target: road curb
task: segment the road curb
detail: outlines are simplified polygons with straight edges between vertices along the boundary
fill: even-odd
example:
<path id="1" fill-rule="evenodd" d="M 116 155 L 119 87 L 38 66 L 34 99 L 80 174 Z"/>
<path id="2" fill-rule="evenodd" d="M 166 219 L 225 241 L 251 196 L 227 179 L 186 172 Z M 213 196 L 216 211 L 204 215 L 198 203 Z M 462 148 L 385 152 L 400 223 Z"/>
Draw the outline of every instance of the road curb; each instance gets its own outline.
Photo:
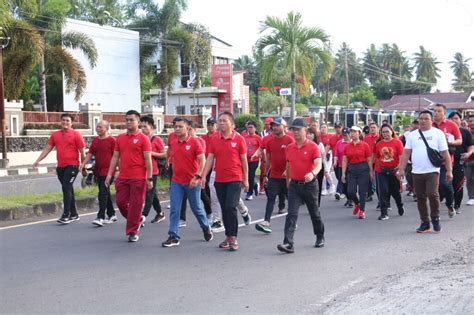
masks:
<path id="1" fill-rule="evenodd" d="M 14 176 L 25 175 L 33 175 L 44 174 L 55 173 L 56 169 L 56 166 L 41 166 L 36 169 L 25 167 L 21 167 L 9 169 L 0 169 L 0 177 Z"/>

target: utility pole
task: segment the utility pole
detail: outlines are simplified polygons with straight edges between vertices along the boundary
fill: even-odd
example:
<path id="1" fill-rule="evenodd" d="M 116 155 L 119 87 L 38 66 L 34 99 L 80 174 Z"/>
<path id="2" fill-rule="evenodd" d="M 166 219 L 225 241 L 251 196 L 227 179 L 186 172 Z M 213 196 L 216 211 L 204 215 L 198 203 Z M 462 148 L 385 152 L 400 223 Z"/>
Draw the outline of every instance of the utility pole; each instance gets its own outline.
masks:
<path id="1" fill-rule="evenodd" d="M 345 78 L 345 82 L 344 87 L 346 96 L 345 98 L 346 108 L 349 108 L 349 84 L 348 65 L 347 55 L 348 53 L 347 48 L 344 42 L 344 58 Z"/>
<path id="2" fill-rule="evenodd" d="M 0 118 L 1 122 L 2 142 L 2 158 L 0 161 L 0 168 L 7 168 L 8 166 L 7 150 L 6 129 L 6 122 L 5 105 L 4 92 L 3 69 L 3 49 L 7 47 L 9 43 L 10 39 L 4 32 L 3 28 L 0 27 Z"/>

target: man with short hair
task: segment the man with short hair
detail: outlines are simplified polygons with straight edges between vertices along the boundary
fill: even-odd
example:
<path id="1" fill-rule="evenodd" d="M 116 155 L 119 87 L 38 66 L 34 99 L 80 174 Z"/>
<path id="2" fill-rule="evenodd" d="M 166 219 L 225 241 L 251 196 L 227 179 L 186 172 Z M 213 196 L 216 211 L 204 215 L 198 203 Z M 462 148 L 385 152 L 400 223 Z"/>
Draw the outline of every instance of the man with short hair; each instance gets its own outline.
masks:
<path id="1" fill-rule="evenodd" d="M 147 189 L 149 190 L 153 188 L 152 166 L 151 153 L 152 150 L 150 141 L 148 137 L 139 131 L 140 114 L 134 110 L 129 110 L 125 115 L 127 131 L 117 137 L 113 156 L 110 165 L 105 183 L 108 188 L 111 184 L 112 176 L 116 168 L 117 164 L 120 164 L 118 178 L 115 184 L 116 190 L 116 203 L 121 213 L 127 221 L 126 226 L 126 233 L 129 242 L 137 242 L 139 239 L 138 233 L 141 224 L 144 220 L 144 216 L 142 216 L 142 209 Z"/>
<path id="2" fill-rule="evenodd" d="M 446 168 L 446 181 L 451 183 L 452 179 L 451 159 L 449 155 L 447 142 L 444 133 L 438 129 L 432 127 L 432 121 L 433 117 L 430 111 L 421 111 L 418 117 L 419 125 L 418 131 L 413 131 L 407 136 L 405 148 L 400 162 L 399 173 L 399 178 L 402 179 L 405 175 L 406 166 L 409 158 L 412 157 L 412 171 L 414 186 L 417 196 L 417 204 L 420 215 L 421 223 L 420 227 L 415 231 L 419 233 L 431 232 L 430 217 L 434 232 L 441 232 L 440 215 L 440 202 L 438 189 L 440 180 L 440 168 L 433 165 L 428 156 L 427 148 L 422 136 L 424 137 L 430 148 L 436 150 L 443 156 Z M 428 209 L 428 199 L 430 209 Z"/>
<path id="3" fill-rule="evenodd" d="M 197 138 L 189 134 L 189 122 L 183 118 L 179 118 L 174 125 L 174 131 L 176 135 L 176 139 L 171 143 L 169 154 L 174 166 L 170 189 L 170 204 L 171 202 L 169 235 L 168 239 L 162 243 L 162 247 L 169 247 L 178 246 L 180 243 L 179 226 L 180 214 L 183 200 L 183 196 L 186 196 L 192 210 L 204 234 L 204 239 L 208 241 L 212 240 L 213 234 L 209 226 L 208 220 L 200 202 L 201 188 L 200 186 L 205 162 L 205 148 L 203 148 Z"/>
<path id="4" fill-rule="evenodd" d="M 447 119 L 446 114 L 446 106 L 442 104 L 435 104 L 434 109 L 434 116 L 433 127 L 440 129 L 445 135 L 448 145 L 449 152 L 451 157 L 451 163 L 455 159 L 453 154 L 456 147 L 462 145 L 462 136 L 458 126 L 453 122 Z M 454 209 L 454 191 L 453 187 L 451 183 L 446 181 L 446 166 L 442 165 L 440 169 L 440 198 L 441 200 L 445 199 L 449 217 L 452 218 L 454 217 L 456 213 Z"/>
<path id="5" fill-rule="evenodd" d="M 91 160 L 94 155 L 95 161 L 93 172 L 97 179 L 99 191 L 98 194 L 99 206 L 99 210 L 93 224 L 100 227 L 107 223 L 115 223 L 117 220 L 113 203 L 110 193 L 109 187 L 106 187 L 105 182 L 110 165 L 111 160 L 113 155 L 116 141 L 109 133 L 109 124 L 106 120 L 102 120 L 97 124 L 96 129 L 97 135 L 92 141 L 87 154 L 84 160 L 81 164 L 80 169 L 84 176 L 88 176 L 84 166 Z M 113 172 L 111 182 L 113 179 L 115 174 Z M 105 217 L 107 211 L 107 220 Z"/>
<path id="6" fill-rule="evenodd" d="M 364 138 L 364 142 L 365 142 L 369 145 L 371 152 L 374 152 L 374 150 L 376 142 L 379 138 L 379 129 L 377 123 L 376 123 L 372 121 L 369 125 L 369 130 L 368 134 L 366 134 Z M 373 197 L 374 191 L 378 191 L 376 188 L 376 183 L 375 183 L 370 179 L 369 178 L 369 183 L 367 197 L 366 201 L 372 201 Z M 380 201 L 379 204 L 380 206 Z"/>
<path id="7" fill-rule="evenodd" d="M 287 146 L 286 153 L 286 177 L 288 188 L 288 212 L 285 223 L 283 244 L 277 246 L 278 250 L 285 253 L 294 253 L 294 242 L 293 238 L 297 222 L 299 207 L 304 203 L 306 205 L 312 221 L 313 231 L 316 236 L 315 248 L 323 247 L 325 243 L 324 232 L 324 225 L 318 207 L 318 183 L 316 179 L 317 175 L 321 169 L 322 165 L 321 155 L 317 144 L 306 138 L 306 124 L 302 118 L 295 118 L 291 126 L 295 138 L 295 142 Z"/>
<path id="8" fill-rule="evenodd" d="M 80 219 L 76 208 L 73 184 L 78 174 L 80 162 L 79 161 L 79 156 L 82 162 L 86 156 L 84 151 L 85 145 L 84 139 L 80 133 L 72 128 L 73 116 L 68 113 L 61 114 L 61 129 L 52 133 L 46 146 L 43 150 L 38 158 L 33 164 L 33 168 L 37 168 L 40 162 L 56 147 L 57 153 L 57 169 L 56 167 L 57 176 L 62 186 L 63 198 L 63 214 L 56 222 L 66 224 Z"/>

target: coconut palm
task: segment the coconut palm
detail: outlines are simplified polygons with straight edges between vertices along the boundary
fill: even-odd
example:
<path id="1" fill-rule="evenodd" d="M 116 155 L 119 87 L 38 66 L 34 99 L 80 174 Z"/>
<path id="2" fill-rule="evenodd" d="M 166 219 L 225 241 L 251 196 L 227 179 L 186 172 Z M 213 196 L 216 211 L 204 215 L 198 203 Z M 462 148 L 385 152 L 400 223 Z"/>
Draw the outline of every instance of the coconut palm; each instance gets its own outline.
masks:
<path id="1" fill-rule="evenodd" d="M 258 50 L 262 53 L 262 84 L 273 87 L 273 83 L 276 79 L 276 69 L 284 70 L 291 75 L 291 121 L 295 116 L 295 111 L 297 80 L 301 91 L 307 91 L 309 86 L 314 67 L 317 60 L 321 60 L 326 70 L 323 75 L 328 75 L 333 62 L 328 46 L 329 42 L 329 37 L 322 29 L 314 27 L 306 27 L 302 26 L 302 18 L 301 13 L 289 12 L 285 20 L 277 17 L 267 16 L 265 20 L 261 24 L 260 33 L 268 32 L 269 34 L 263 36 L 257 41 L 256 46 Z"/>
<path id="2" fill-rule="evenodd" d="M 416 71 L 416 80 L 425 83 L 425 90 L 430 91 L 431 85 L 435 85 L 440 74 L 439 75 L 440 70 L 436 65 L 440 64 L 430 51 L 426 50 L 423 46 L 420 46 L 420 52 L 415 53 L 414 56 Z"/>
<path id="3" fill-rule="evenodd" d="M 451 66 L 450 67 L 453 71 L 455 78 L 453 81 L 453 88 L 456 90 L 464 90 L 464 85 L 468 85 L 472 80 L 472 75 L 469 67 L 469 63 L 472 58 L 465 58 L 460 52 L 456 52 L 454 56 L 452 61 L 449 62 Z"/>

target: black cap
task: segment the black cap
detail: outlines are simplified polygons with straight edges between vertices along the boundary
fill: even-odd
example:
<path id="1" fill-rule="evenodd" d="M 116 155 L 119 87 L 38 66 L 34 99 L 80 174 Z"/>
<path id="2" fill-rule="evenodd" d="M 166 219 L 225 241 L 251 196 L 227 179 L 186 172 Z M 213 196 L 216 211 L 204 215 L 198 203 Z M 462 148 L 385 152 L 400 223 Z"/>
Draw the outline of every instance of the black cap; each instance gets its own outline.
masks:
<path id="1" fill-rule="evenodd" d="M 210 124 L 216 124 L 217 123 L 215 119 L 212 117 L 208 119 L 207 118 L 207 122 L 208 126 Z"/>
<path id="2" fill-rule="evenodd" d="M 340 127 L 344 127 L 343 126 L 342 122 L 338 121 L 334 123 L 334 128 Z"/>
<path id="3" fill-rule="evenodd" d="M 307 124 L 305 122 L 303 118 L 295 118 L 292 123 L 290 128 L 307 128 Z"/>
<path id="4" fill-rule="evenodd" d="M 344 135 L 346 135 L 350 134 L 350 129 L 346 127 L 347 128 L 343 128 L 342 130 L 342 134 Z"/>

